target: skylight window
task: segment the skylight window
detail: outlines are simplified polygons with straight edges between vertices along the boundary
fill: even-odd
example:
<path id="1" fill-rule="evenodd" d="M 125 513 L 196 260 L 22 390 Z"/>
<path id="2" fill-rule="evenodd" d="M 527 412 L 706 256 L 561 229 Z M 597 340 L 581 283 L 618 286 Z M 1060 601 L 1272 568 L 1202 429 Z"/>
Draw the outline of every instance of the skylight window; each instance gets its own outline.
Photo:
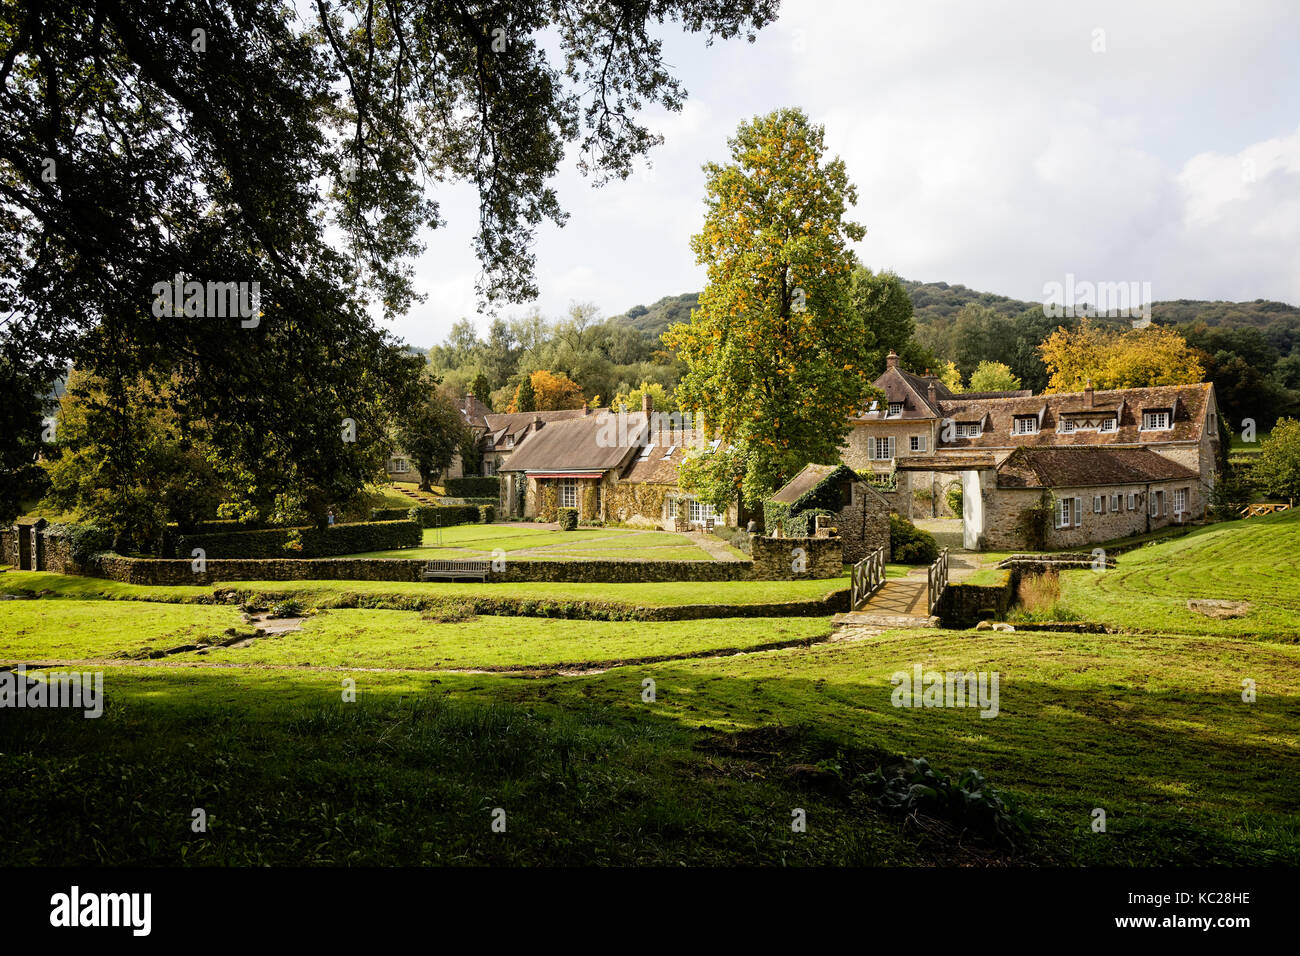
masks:
<path id="1" fill-rule="evenodd" d="M 654 442 L 643 447 L 638 460 L 647 460 L 651 455 L 656 446 Z"/>

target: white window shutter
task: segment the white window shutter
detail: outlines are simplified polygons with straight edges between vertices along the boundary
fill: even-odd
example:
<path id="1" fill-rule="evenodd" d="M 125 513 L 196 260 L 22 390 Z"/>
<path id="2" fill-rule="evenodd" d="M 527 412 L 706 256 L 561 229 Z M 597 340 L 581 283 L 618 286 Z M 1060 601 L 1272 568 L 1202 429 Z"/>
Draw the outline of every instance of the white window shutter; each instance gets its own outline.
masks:
<path id="1" fill-rule="evenodd" d="M 1082 508 L 1082 497 L 1077 495 L 1074 499 L 1074 526 L 1077 527 L 1081 526 Z"/>

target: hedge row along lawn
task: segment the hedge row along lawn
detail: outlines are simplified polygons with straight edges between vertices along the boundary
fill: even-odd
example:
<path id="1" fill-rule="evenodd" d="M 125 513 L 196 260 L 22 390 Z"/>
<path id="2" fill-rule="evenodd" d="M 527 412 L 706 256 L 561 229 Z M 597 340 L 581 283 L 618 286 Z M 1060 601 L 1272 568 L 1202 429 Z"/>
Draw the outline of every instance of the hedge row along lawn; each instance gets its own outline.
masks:
<path id="1" fill-rule="evenodd" d="M 0 831 L 0 864 L 639 863 L 893 864 L 897 863 L 1300 864 L 1300 728 L 1293 717 L 1300 683 L 1300 647 L 1227 638 L 911 630 L 864 641 L 622 667 L 587 676 L 523 678 L 494 674 L 338 671 L 266 667 L 106 667 L 107 711 L 98 721 L 56 711 L 11 711 L 0 724 L 0 793 L 8 825 Z M 911 825 L 880 815 L 863 796 L 861 776 L 897 755 L 922 756 L 948 774 L 977 766 L 1028 815 L 1030 833 L 1010 846 L 970 838 L 927 819 Z M 1001 676 L 999 717 L 984 720 L 976 710 L 894 708 L 890 676 L 915 664 L 938 670 L 997 670 Z M 325 639 L 295 645 L 301 663 L 338 660 L 339 646 Z M 391 646 L 376 636 L 351 652 L 357 665 L 389 663 Z M 199 805 L 209 813 L 209 834 L 190 833 L 190 810 Z M 1241 701 L 1240 675 L 1255 678 L 1262 692 L 1252 705 Z M 533 622 L 545 633 L 559 646 L 569 622 Z M 791 833 L 791 809 L 806 810 L 808 832 Z M 495 807 L 507 812 L 507 834 L 490 832 Z M 343 678 L 356 680 L 357 702 L 342 702 Z M 1091 832 L 1096 807 L 1107 813 L 1107 833 Z M 478 660 L 486 664 L 498 652 L 485 645 Z M 660 633 L 647 635 L 642 650 L 656 646 Z"/>

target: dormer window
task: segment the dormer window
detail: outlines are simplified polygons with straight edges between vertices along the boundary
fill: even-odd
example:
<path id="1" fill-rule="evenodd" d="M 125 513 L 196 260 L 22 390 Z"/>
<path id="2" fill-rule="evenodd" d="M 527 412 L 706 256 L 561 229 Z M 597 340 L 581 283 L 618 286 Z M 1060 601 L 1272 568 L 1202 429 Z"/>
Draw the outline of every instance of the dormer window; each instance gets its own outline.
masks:
<path id="1" fill-rule="evenodd" d="M 1099 431 L 1104 432 L 1115 432 L 1117 429 L 1117 422 L 1115 418 L 1107 418 L 1102 420 Z"/>
<path id="2" fill-rule="evenodd" d="M 887 417 L 898 417 L 903 413 L 904 403 L 900 402 L 890 402 L 888 405 Z"/>
<path id="3" fill-rule="evenodd" d="M 1166 409 L 1146 411 L 1143 412 L 1143 422 L 1142 426 L 1143 430 L 1167 430 L 1172 427 L 1170 411 Z"/>
<path id="4" fill-rule="evenodd" d="M 1061 423 L 1061 433 L 1072 433 L 1075 429 L 1075 422 L 1069 419 L 1064 419 Z"/>
<path id="5" fill-rule="evenodd" d="M 981 423 L 965 424 L 958 423 L 956 426 L 956 438 L 978 438 L 981 434 Z"/>
<path id="6" fill-rule="evenodd" d="M 1015 416 L 1013 423 L 1013 434 L 1019 435 L 1034 434 L 1038 433 L 1038 421 L 1036 416 Z"/>

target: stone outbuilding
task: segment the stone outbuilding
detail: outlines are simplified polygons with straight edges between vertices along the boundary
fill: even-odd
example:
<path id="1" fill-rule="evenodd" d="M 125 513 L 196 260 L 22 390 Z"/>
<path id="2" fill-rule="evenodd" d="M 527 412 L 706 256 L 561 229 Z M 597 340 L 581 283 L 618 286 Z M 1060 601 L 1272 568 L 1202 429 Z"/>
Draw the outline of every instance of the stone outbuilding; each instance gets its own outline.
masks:
<path id="1" fill-rule="evenodd" d="M 819 522 L 821 526 L 834 528 L 843 545 L 843 562 L 856 563 L 878 548 L 884 548 L 886 560 L 891 559 L 889 516 L 891 509 L 889 500 L 869 483 L 846 466 L 809 464 L 784 486 L 776 492 L 770 500 L 778 504 L 788 506 L 792 515 L 814 508 L 832 512 Z"/>

